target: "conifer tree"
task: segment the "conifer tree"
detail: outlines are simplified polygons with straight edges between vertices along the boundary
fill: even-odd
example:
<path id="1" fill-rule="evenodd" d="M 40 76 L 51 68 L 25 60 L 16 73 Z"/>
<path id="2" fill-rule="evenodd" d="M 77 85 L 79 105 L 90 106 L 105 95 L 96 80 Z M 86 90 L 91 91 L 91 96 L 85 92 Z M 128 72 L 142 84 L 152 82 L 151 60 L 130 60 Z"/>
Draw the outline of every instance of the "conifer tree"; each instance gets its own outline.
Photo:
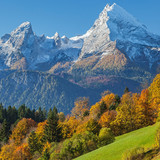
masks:
<path id="1" fill-rule="evenodd" d="M 24 104 L 20 106 L 18 110 L 18 115 L 19 119 L 25 118 L 26 114 L 26 108 L 25 104 Z"/>
<path id="2" fill-rule="evenodd" d="M 36 122 L 43 122 L 45 120 L 46 116 L 45 114 L 46 114 L 44 109 L 43 112 L 40 106 L 39 108 L 35 113 L 35 118 Z"/>
<path id="3" fill-rule="evenodd" d="M 102 101 L 102 103 L 100 105 L 100 115 L 102 115 L 107 109 L 106 105 L 104 101 Z"/>
<path id="4" fill-rule="evenodd" d="M 130 92 L 128 87 L 126 87 L 124 91 L 124 95 L 125 94 Z"/>
<path id="5" fill-rule="evenodd" d="M 31 108 L 26 108 L 26 113 L 25 118 L 32 118 L 33 117 L 32 112 L 30 109 Z"/>
<path id="6" fill-rule="evenodd" d="M 0 131 L 0 140 L 6 142 L 7 142 L 9 135 L 9 126 L 6 119 L 5 118 L 2 124 L 2 127 Z"/>
<path id="7" fill-rule="evenodd" d="M 32 154 L 36 151 L 40 151 L 39 152 L 41 151 L 41 147 L 38 142 L 38 137 L 37 137 L 35 132 L 33 130 L 30 134 L 29 138 L 28 139 L 28 143 L 30 150 L 30 151 Z"/>
<path id="8" fill-rule="evenodd" d="M 6 119 L 7 121 L 7 111 L 5 107 L 2 112 L 3 116 L 3 120 Z"/>
<path id="9" fill-rule="evenodd" d="M 4 118 L 3 117 L 3 107 L 1 103 L 0 106 L 0 123 L 2 123 Z"/>
<path id="10" fill-rule="evenodd" d="M 45 108 L 44 107 L 42 113 L 43 111 L 43 121 L 46 120 L 47 114 L 47 112 Z"/>
<path id="11" fill-rule="evenodd" d="M 15 123 L 15 122 L 18 118 L 18 113 L 15 107 L 12 108 L 10 105 L 7 110 L 7 121 L 9 124 L 10 125 L 14 123 Z"/>
<path id="12" fill-rule="evenodd" d="M 45 136 L 47 141 L 52 142 L 58 142 L 60 139 L 60 128 L 58 126 L 58 114 L 56 106 L 55 108 L 54 106 L 53 111 L 50 109 L 48 114 L 47 123 L 45 129 Z"/>

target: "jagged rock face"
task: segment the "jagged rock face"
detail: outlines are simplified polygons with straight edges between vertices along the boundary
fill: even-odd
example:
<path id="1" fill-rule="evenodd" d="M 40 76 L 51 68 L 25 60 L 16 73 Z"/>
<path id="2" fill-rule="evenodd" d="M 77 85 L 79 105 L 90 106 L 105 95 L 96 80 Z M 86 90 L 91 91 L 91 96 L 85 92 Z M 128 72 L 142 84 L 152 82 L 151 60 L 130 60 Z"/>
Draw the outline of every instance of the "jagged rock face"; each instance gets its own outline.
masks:
<path id="1" fill-rule="evenodd" d="M 7 34 L 2 37 L 0 41 L 0 69 L 13 68 L 14 64 L 16 63 L 16 64 L 23 58 L 25 59 L 28 67 L 27 69 L 34 70 L 41 70 L 41 68 L 36 67 L 44 63 L 54 61 L 53 64 L 57 62 L 62 59 L 66 61 L 70 60 L 71 61 L 77 59 L 79 53 L 82 45 L 82 40 L 74 41 L 70 40 L 66 37 L 64 36 L 61 38 L 57 32 L 53 37 L 37 36 L 33 33 L 32 29 L 31 24 L 30 22 L 25 22 L 22 24 L 10 34 Z"/>
<path id="2" fill-rule="evenodd" d="M 45 70 L 50 70 L 53 66 L 60 62 L 71 62 L 76 64 L 83 59 L 90 57 L 95 56 L 99 57 L 99 60 L 105 56 L 117 54 L 116 53 L 117 48 L 122 54 L 125 54 L 126 58 L 142 68 L 144 65 L 147 70 L 153 70 L 152 67 L 159 64 L 160 56 L 160 36 L 150 33 L 146 27 L 139 22 L 131 15 L 118 5 L 114 4 L 111 6 L 107 5 L 101 13 L 91 29 L 84 35 L 71 38 L 70 39 L 65 36 L 62 37 L 61 38 L 57 32 L 53 37 L 37 36 L 33 33 L 31 25 L 28 21 L 22 24 L 10 34 L 7 34 L 2 37 L 0 41 L 0 69 L 12 68 L 24 59 L 25 59 L 25 67 L 22 64 L 20 68 L 26 68 L 26 66 L 31 70 L 44 70 L 41 66 L 45 64 Z"/>
<path id="3" fill-rule="evenodd" d="M 159 65 L 160 55 L 160 36 L 150 33 L 145 26 L 140 23 L 131 15 L 118 5 L 115 4 L 111 6 L 107 5 L 102 12 L 99 17 L 95 22 L 92 28 L 85 34 L 84 43 L 81 51 L 80 58 L 85 58 L 92 55 L 98 55 L 102 56 L 111 54 L 115 54 L 114 52 L 116 48 L 122 52 L 124 54 L 125 54 L 128 59 L 141 65 L 142 65 L 146 64 L 149 70 L 155 63 Z"/>

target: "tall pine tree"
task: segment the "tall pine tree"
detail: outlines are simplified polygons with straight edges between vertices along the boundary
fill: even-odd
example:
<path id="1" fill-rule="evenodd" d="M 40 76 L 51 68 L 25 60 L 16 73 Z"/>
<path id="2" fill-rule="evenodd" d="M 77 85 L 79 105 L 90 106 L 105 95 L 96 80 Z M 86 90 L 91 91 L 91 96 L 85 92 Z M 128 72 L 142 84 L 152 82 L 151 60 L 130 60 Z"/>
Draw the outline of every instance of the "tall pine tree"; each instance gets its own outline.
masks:
<path id="1" fill-rule="evenodd" d="M 54 106 L 53 111 L 50 109 L 48 114 L 47 123 L 45 129 L 45 136 L 47 141 L 52 142 L 56 142 L 60 141 L 61 136 L 60 138 L 61 133 L 60 129 L 58 125 L 58 114 L 56 106 L 55 108 Z"/>
<path id="2" fill-rule="evenodd" d="M 8 142 L 6 141 L 8 141 L 9 133 L 10 129 L 9 131 L 10 127 L 9 129 L 9 124 L 8 124 L 6 119 L 5 118 L 2 124 L 2 128 L 0 130 L 0 141 Z"/>
<path id="3" fill-rule="evenodd" d="M 29 138 L 28 139 L 28 143 L 30 150 L 30 151 L 32 154 L 36 151 L 40 152 L 41 153 L 42 152 L 42 148 L 43 148 L 38 142 L 38 138 L 35 132 L 33 130 L 30 134 Z"/>

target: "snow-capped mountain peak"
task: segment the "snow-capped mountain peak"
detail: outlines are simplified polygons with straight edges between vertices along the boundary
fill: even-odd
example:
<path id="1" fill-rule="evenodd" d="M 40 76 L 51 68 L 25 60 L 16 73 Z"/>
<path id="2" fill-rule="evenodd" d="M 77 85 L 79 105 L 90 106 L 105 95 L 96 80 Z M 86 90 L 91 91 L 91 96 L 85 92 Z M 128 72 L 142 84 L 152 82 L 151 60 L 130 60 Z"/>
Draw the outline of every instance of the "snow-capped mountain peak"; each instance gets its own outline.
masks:
<path id="1" fill-rule="evenodd" d="M 11 35 L 20 34 L 29 33 L 33 33 L 31 23 L 29 22 L 25 22 L 23 23 L 17 28 L 13 31 L 12 30 Z"/>
<path id="2" fill-rule="evenodd" d="M 10 36 L 11 36 L 8 42 L 8 44 L 12 44 L 13 47 L 18 49 L 19 48 L 23 45 L 31 45 L 33 43 L 35 35 L 34 35 L 31 24 L 30 22 L 25 22 L 23 23 L 17 28 L 13 31 L 11 32 Z"/>
<path id="3" fill-rule="evenodd" d="M 107 12 L 112 11 L 110 10 L 114 10 L 113 9 L 116 4 L 114 3 L 111 7 L 108 3 L 104 8 L 103 11 L 100 13 L 99 18 L 100 19 L 106 18 L 107 16 Z"/>
<path id="4" fill-rule="evenodd" d="M 131 24 L 143 27 L 141 23 L 137 21 L 135 17 L 134 17 L 130 14 L 124 9 L 115 3 L 114 4 L 110 6 L 107 4 L 103 11 L 100 14 L 99 18 L 106 17 L 104 18 L 108 17 L 110 19 L 117 21 L 123 21 L 123 23 L 131 23 Z"/>
<path id="5" fill-rule="evenodd" d="M 114 3 L 112 6 L 107 4 L 91 28 L 84 35 L 68 38 L 65 36 L 61 37 L 57 32 L 51 37 L 42 36 L 38 36 L 33 32 L 31 22 L 26 22 L 22 23 L 19 27 L 9 34 L 5 34 L 0 40 L 0 62 L 1 64 L 1 60 L 3 67 L 0 66 L 0 68 L 11 67 L 10 66 L 23 57 L 25 57 L 26 60 L 30 69 L 36 69 L 37 65 L 41 63 L 49 62 L 50 64 L 54 64 L 58 61 L 62 59 L 67 61 L 71 61 L 76 62 L 87 57 L 95 56 L 101 59 L 105 56 L 112 54 L 114 54 L 117 49 L 134 61 L 138 60 L 138 59 L 149 62 L 150 67 L 151 65 L 159 60 L 160 36 L 150 33 L 146 27 L 137 20 L 130 14 L 120 6 Z"/>
<path id="6" fill-rule="evenodd" d="M 137 57 L 142 56 L 142 53 L 139 51 L 135 47 L 135 46 L 139 45 L 139 47 L 145 46 L 156 47 L 160 46 L 160 36 L 155 35 L 148 31 L 148 29 L 135 18 L 124 9 L 118 5 L 116 4 L 111 5 L 111 6 L 107 4 L 89 31 L 88 31 L 82 36 L 80 37 L 84 38 L 84 42 L 82 50 L 79 58 L 85 58 L 92 55 L 96 55 L 99 53 L 103 55 L 113 53 L 113 48 L 115 47 L 120 50 L 133 60 Z M 148 49 L 146 49 L 143 54 L 143 56 L 147 57 L 148 61 L 151 57 L 148 53 Z M 112 42 L 117 42 L 116 43 L 116 47 L 114 43 L 111 45 Z M 152 62 L 153 64 L 153 59 Z"/>
<path id="7" fill-rule="evenodd" d="M 114 4 L 110 6 L 108 3 L 100 14 L 99 17 L 95 22 L 92 28 L 83 36 L 81 37 L 87 37 L 94 31 L 92 30 L 103 29 L 104 32 L 104 26 L 108 28 L 110 32 L 118 32 L 123 29 L 124 30 L 129 29 L 126 27 L 130 26 L 133 27 L 137 27 L 141 28 L 146 29 L 140 22 L 125 10 L 121 7 L 115 3 Z M 112 40 L 112 35 L 110 37 Z M 114 41 L 116 38 L 113 40 Z"/>
<path id="8" fill-rule="evenodd" d="M 54 36 L 56 38 L 60 38 L 59 33 L 57 31 Z"/>
<path id="9" fill-rule="evenodd" d="M 32 27 L 31 24 L 31 22 L 27 21 L 25 22 L 24 22 L 17 28 L 24 28 L 22 29 L 26 28 L 27 29 Z"/>

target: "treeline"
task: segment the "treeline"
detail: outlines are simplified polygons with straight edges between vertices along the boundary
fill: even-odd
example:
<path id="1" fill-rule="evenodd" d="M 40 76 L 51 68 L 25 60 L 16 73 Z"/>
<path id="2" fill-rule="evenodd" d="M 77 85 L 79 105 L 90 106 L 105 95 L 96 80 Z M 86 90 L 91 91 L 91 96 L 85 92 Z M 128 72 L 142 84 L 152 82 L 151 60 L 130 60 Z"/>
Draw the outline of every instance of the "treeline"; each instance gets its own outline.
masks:
<path id="1" fill-rule="evenodd" d="M 32 109 L 34 110 L 32 110 L 24 105 L 24 104 L 22 105 L 17 109 L 14 107 L 9 106 L 7 109 L 2 106 L 4 105 L 0 104 L 0 125 L 1 123 L 0 130 L 0 141 L 3 142 L 7 142 L 10 134 L 11 134 L 12 128 L 14 128 L 19 121 L 24 118 L 29 118 L 33 119 L 36 123 L 43 122 L 45 119 L 46 121 L 47 112 L 44 108 L 43 111 L 40 106 L 38 110 Z"/>
<path id="2" fill-rule="evenodd" d="M 64 159 L 69 160 L 91 151 L 108 144 L 114 142 L 114 136 L 120 135 L 155 123 L 156 121 L 160 119 L 159 112 L 160 114 L 160 74 L 156 76 L 156 77 L 150 87 L 143 90 L 140 94 L 136 93 L 131 93 L 126 87 L 124 94 L 120 97 L 108 91 L 104 92 L 100 101 L 90 107 L 88 98 L 84 97 L 80 98 L 75 101 L 75 105 L 71 112 L 71 114 L 66 116 L 62 113 L 58 113 L 56 107 L 49 110 L 48 114 L 40 109 L 38 111 L 30 110 L 29 112 L 27 107 L 21 106 L 17 111 L 13 106 L 12 110 L 16 111 L 17 117 L 9 124 L 16 124 L 10 127 L 11 133 L 8 142 L 3 144 L 0 154 L 0 158 L 5 160 L 12 159 L 20 160 L 31 159 L 37 159 L 46 160 L 53 159 L 57 160 Z M 9 114 L 8 109 L 5 111 L 2 106 L 2 112 Z M 5 118 L 7 123 L 11 120 L 8 115 L 8 121 L 6 116 Z M 4 120 L 3 119 L 2 126 L 4 125 Z"/>

